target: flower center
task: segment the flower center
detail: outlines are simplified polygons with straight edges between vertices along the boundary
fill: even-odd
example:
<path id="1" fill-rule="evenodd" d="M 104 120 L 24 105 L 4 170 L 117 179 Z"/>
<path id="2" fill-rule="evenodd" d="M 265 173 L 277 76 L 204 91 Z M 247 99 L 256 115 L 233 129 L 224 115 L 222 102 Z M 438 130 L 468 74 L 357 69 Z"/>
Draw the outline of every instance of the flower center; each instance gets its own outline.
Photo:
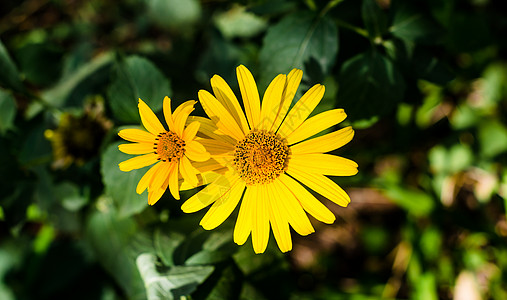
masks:
<path id="1" fill-rule="evenodd" d="M 285 140 L 278 137 L 273 133 L 264 131 L 252 131 L 242 140 L 237 143 L 235 147 L 235 153 L 234 164 L 239 174 L 248 185 L 252 185 L 265 184 L 274 181 L 277 177 L 285 172 L 289 156 L 289 148 Z"/>
<path id="2" fill-rule="evenodd" d="M 169 131 L 170 132 L 166 132 L 158 134 L 154 146 L 155 154 L 159 154 L 159 160 L 171 162 L 174 159 L 179 159 L 184 155 L 185 151 L 185 142 L 180 138 L 173 132 Z"/>

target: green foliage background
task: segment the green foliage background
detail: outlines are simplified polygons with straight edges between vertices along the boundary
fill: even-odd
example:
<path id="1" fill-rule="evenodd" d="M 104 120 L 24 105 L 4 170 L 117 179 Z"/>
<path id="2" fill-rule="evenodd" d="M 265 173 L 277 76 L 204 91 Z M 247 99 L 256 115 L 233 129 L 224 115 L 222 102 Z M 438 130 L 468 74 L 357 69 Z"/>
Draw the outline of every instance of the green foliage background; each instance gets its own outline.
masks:
<path id="1" fill-rule="evenodd" d="M 507 299 L 507 223 L 506 219 L 507 175 L 507 39 L 506 3 L 499 0 L 404 1 L 400 0 L 239 0 L 235 1 L 193 0 L 128 0 L 124 1 L 6 0 L 0 4 L 0 280 L 0 299 L 230 299 L 461 299 Z M 317 111 L 344 107 L 357 134 L 352 142 L 335 153 L 359 162 L 359 174 L 350 178 L 332 178 L 349 192 L 353 202 L 345 209 L 321 199 L 338 217 L 334 225 L 315 224 L 316 233 L 304 238 L 293 233 L 294 251 L 281 255 L 272 237 L 265 255 L 254 255 L 250 242 L 240 248 L 231 241 L 234 217 L 210 233 L 197 226 L 204 212 L 184 215 L 178 207 L 196 191 L 183 192 L 180 203 L 167 194 L 153 207 L 148 206 L 146 194 L 136 195 L 135 186 L 146 169 L 123 173 L 116 165 L 130 156 L 119 153 L 117 131 L 124 126 L 140 124 L 136 102 L 139 96 L 160 114 L 164 95 L 170 96 L 176 104 L 197 97 L 198 89 L 210 89 L 209 78 L 218 73 L 237 91 L 235 67 L 244 63 L 254 74 L 262 91 L 277 73 L 288 73 L 293 66 L 304 70 L 301 92 L 318 82 L 326 85 L 326 94 Z M 204 115 L 199 105 L 194 114 Z"/>

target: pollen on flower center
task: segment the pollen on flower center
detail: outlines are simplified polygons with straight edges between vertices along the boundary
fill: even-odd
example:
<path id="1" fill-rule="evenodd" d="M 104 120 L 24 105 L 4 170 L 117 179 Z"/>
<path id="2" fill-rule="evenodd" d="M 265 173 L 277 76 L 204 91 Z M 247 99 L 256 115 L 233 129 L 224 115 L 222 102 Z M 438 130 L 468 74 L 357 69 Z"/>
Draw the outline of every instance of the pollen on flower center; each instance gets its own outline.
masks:
<path id="1" fill-rule="evenodd" d="M 239 174 L 248 185 L 254 185 L 270 183 L 280 175 L 284 173 L 287 166 L 287 162 L 290 154 L 286 141 L 278 137 L 274 133 L 263 131 L 254 131 L 246 135 L 244 139 L 238 142 L 235 147 L 235 153 L 234 162 L 236 169 Z"/>
<path id="2" fill-rule="evenodd" d="M 184 155 L 185 151 L 185 143 L 178 135 L 173 132 L 169 131 L 170 132 L 166 132 L 158 134 L 154 146 L 155 154 L 159 154 L 159 160 L 171 162 L 174 159 L 179 159 Z"/>

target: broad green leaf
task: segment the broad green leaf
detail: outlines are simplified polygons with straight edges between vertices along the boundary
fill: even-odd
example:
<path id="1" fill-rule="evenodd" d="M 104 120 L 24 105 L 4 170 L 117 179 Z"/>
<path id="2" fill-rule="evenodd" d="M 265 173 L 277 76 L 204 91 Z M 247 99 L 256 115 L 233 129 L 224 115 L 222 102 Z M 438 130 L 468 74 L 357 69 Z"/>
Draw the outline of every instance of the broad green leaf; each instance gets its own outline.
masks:
<path id="1" fill-rule="evenodd" d="M 20 73 L 19 73 L 18 69 L 13 61 L 4 45 L 0 39 L 0 86 L 11 89 L 20 92 L 24 91 L 24 87 L 22 82 Z"/>
<path id="2" fill-rule="evenodd" d="M 115 279 L 117 283 L 124 291 L 129 299 L 142 300 L 146 299 L 146 293 L 143 282 L 138 270 L 135 262 L 138 255 L 151 249 L 151 241 L 141 232 L 132 218 L 123 218 L 119 217 L 111 203 L 111 199 L 104 196 L 98 199 L 97 206 L 98 210 L 93 212 L 87 222 L 86 237 L 90 243 L 98 260 L 109 274 Z"/>
<path id="3" fill-rule="evenodd" d="M 41 95 L 45 102 L 55 107 L 74 106 L 81 107 L 83 100 L 88 94 L 96 92 L 96 87 L 102 85 L 106 78 L 107 71 L 105 72 L 110 66 L 113 60 L 113 56 L 110 52 L 96 57 L 87 63 L 81 66 L 73 72 L 62 78 L 55 86 L 48 90 L 44 91 Z"/>
<path id="4" fill-rule="evenodd" d="M 62 61 L 62 52 L 57 45 L 47 42 L 32 42 L 24 45 L 15 52 L 14 55 L 19 64 L 20 69 L 27 81 L 39 86 L 48 86 L 56 82 L 60 76 L 62 69 L 63 62 Z"/>
<path id="5" fill-rule="evenodd" d="M 232 39 L 230 38 L 241 37 L 246 38 L 255 36 L 265 29 L 267 26 L 266 20 L 246 10 L 244 6 L 235 5 L 229 10 L 219 14 L 213 19 L 216 25 L 225 38 Z"/>
<path id="6" fill-rule="evenodd" d="M 239 296 L 241 292 L 242 275 L 240 271 L 235 264 L 231 264 L 221 272 L 220 277 L 214 285 L 213 289 L 211 291 L 205 299 L 208 300 L 231 300 L 240 299 Z"/>
<path id="7" fill-rule="evenodd" d="M 389 29 L 393 35 L 402 39 L 412 41 L 418 43 L 432 44 L 438 42 L 442 34 L 442 30 L 438 24 L 432 19 L 430 15 L 426 13 L 418 7 L 407 2 L 400 2 L 401 4 L 394 7 L 394 15 L 391 27 Z"/>
<path id="8" fill-rule="evenodd" d="M 140 118 L 138 108 L 138 99 L 141 98 L 155 112 L 159 111 L 162 107 L 164 96 L 172 97 L 172 93 L 169 82 L 153 63 L 145 58 L 137 56 L 131 56 L 117 62 L 114 69 L 114 78 L 107 91 L 110 106 L 115 117 L 122 122 L 129 123 L 140 123 Z"/>
<path id="9" fill-rule="evenodd" d="M 16 107 L 16 103 L 14 98 L 11 94 L 4 90 L 0 88 L 0 134 L 4 135 L 8 130 L 14 128 L 14 119 L 17 111 Z"/>
<path id="10" fill-rule="evenodd" d="M 412 299 L 417 300 L 437 300 L 438 298 L 436 282 L 436 279 L 434 274 L 430 272 L 425 272 L 427 273 L 423 273 L 415 283 L 415 290 Z"/>
<path id="11" fill-rule="evenodd" d="M 424 192 L 419 190 L 403 188 L 396 185 L 390 185 L 384 189 L 385 195 L 396 204 L 411 214 L 418 217 L 426 216 L 433 210 L 434 206 L 434 200 L 431 196 Z"/>
<path id="12" fill-rule="evenodd" d="M 363 0 L 361 9 L 363 21 L 368 32 L 371 41 L 375 41 L 376 38 L 381 38 L 387 31 L 387 15 L 378 5 L 377 1 L 373 0 Z"/>
<path id="13" fill-rule="evenodd" d="M 202 14 L 201 3 L 197 0 L 143 0 L 147 3 L 148 9 L 148 13 L 157 24 L 166 28 L 177 29 L 184 32 L 186 30 L 192 25 L 198 22 Z"/>
<path id="14" fill-rule="evenodd" d="M 335 24 L 327 17 L 318 17 L 314 14 L 310 12 L 297 12 L 289 15 L 285 17 L 275 25 L 269 28 L 263 42 L 263 46 L 259 55 L 261 75 L 259 87 L 266 87 L 271 80 L 278 74 L 288 74 L 292 68 L 301 68 L 305 73 L 306 69 L 305 64 L 309 63 L 311 59 L 317 62 L 323 74 L 329 73 L 334 64 L 338 51 L 338 30 Z"/>
<path id="15" fill-rule="evenodd" d="M 185 261 L 185 265 L 193 265 L 214 264 L 226 260 L 232 256 L 238 249 L 232 241 L 232 231 L 226 230 L 228 231 L 223 231 L 215 232 L 208 235 L 208 239 L 203 243 L 202 247 L 203 249 L 190 257 Z"/>
<path id="16" fill-rule="evenodd" d="M 498 121 L 494 120 L 486 120 L 479 125 L 478 139 L 480 146 L 481 154 L 486 157 L 493 157 L 506 152 L 507 150 L 507 127 Z"/>
<path id="17" fill-rule="evenodd" d="M 182 244 L 185 239 L 185 235 L 175 232 L 171 231 L 167 232 L 163 232 L 161 229 L 157 229 L 154 234 L 154 244 L 157 255 L 162 261 L 164 265 L 169 266 L 174 266 L 175 264 L 173 256 L 175 250 Z"/>
<path id="18" fill-rule="evenodd" d="M 442 241 L 442 234 L 436 227 L 431 227 L 426 229 L 423 233 L 420 238 L 420 247 L 423 255 L 427 261 L 436 261 L 441 253 Z"/>
<path id="19" fill-rule="evenodd" d="M 180 297 L 191 294 L 214 270 L 214 266 L 173 266 L 164 270 L 159 267 L 159 263 L 156 256 L 151 253 L 141 253 L 136 260 L 137 267 L 142 278 L 145 286 L 148 300 L 161 300 L 180 299 Z"/>
<path id="20" fill-rule="evenodd" d="M 393 63 L 378 52 L 370 51 L 358 55 L 346 61 L 342 66 L 339 77 L 339 88 L 337 96 L 337 106 L 344 108 L 351 119 L 357 119 L 370 118 L 377 115 L 381 116 L 390 113 L 402 99 L 404 95 L 405 85 L 403 78 Z"/>
<path id="21" fill-rule="evenodd" d="M 144 168 L 128 172 L 124 172 L 119 169 L 118 164 L 123 161 L 135 156 L 125 154 L 119 151 L 118 148 L 119 143 L 114 143 L 108 147 L 102 155 L 101 164 L 101 172 L 106 194 L 112 198 L 118 210 L 118 215 L 125 217 L 139 213 L 148 206 L 147 197 L 147 191 L 140 195 L 136 193 L 136 188 L 139 181 L 149 167 Z"/>

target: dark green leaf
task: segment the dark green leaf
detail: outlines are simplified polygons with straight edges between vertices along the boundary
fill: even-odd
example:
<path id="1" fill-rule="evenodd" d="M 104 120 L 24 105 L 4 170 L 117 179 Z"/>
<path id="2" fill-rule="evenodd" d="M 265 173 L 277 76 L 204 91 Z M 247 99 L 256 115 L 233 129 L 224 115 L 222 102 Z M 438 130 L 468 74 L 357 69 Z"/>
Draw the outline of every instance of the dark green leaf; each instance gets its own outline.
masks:
<path id="1" fill-rule="evenodd" d="M 390 31 L 393 35 L 402 39 L 419 43 L 432 44 L 437 42 L 440 40 L 442 33 L 442 28 L 433 20 L 429 14 L 427 14 L 420 8 L 407 2 L 403 2 L 399 5 L 392 8 L 395 10 L 392 24 L 390 28 Z"/>
<path id="2" fill-rule="evenodd" d="M 167 270 L 162 270 L 162 268 L 158 268 L 159 264 L 156 256 L 150 253 L 143 253 L 138 256 L 136 261 L 137 266 L 145 285 L 148 300 L 161 300 L 180 299 L 180 297 L 188 295 L 194 291 L 198 285 L 202 283 L 214 270 L 214 266 L 175 266 L 171 267 Z"/>
<path id="3" fill-rule="evenodd" d="M 175 232 L 170 231 L 164 233 L 159 229 L 155 231 L 154 238 L 154 244 L 157 255 L 162 261 L 164 265 L 169 266 L 173 266 L 175 265 L 173 257 L 174 252 L 178 246 L 182 244 L 185 239 L 185 235 Z"/>
<path id="4" fill-rule="evenodd" d="M 15 56 L 19 64 L 21 70 L 26 78 L 26 80 L 37 85 L 43 86 L 47 86 L 57 81 L 60 75 L 62 67 L 62 52 L 55 46 L 49 43 L 28 43 L 16 51 Z"/>
<path id="5" fill-rule="evenodd" d="M 101 172 L 106 192 L 113 199 L 118 210 L 118 214 L 124 217 L 139 213 L 140 212 L 147 207 L 147 192 L 140 195 L 136 193 L 136 188 L 139 181 L 147 170 L 146 168 L 124 172 L 119 169 L 118 164 L 121 162 L 133 157 L 133 156 L 125 154 L 119 151 L 118 148 L 119 143 L 114 143 L 108 147 L 102 156 L 101 165 Z"/>
<path id="6" fill-rule="evenodd" d="M 391 61 L 379 53 L 373 51 L 360 54 L 346 61 L 342 67 L 339 77 L 339 88 L 337 98 L 338 107 L 344 107 L 351 119 L 357 119 L 368 118 L 379 115 L 381 116 L 391 112 L 402 99 L 404 95 L 405 86 L 403 78 Z"/>
<path id="7" fill-rule="evenodd" d="M 378 37 L 382 37 L 387 31 L 387 18 L 386 14 L 379 6 L 375 0 L 363 0 L 362 7 L 362 15 L 363 21 L 368 32 L 370 40 L 374 41 Z"/>
<path id="8" fill-rule="evenodd" d="M 114 115 L 118 120 L 128 123 L 140 123 L 140 117 L 138 111 L 138 99 L 141 98 L 155 112 L 159 111 L 162 107 L 164 96 L 171 96 L 172 93 L 169 82 L 153 63 L 146 59 L 138 56 L 131 56 L 122 61 L 117 62 L 114 72 L 114 79 L 107 91 L 110 105 Z"/>
<path id="9" fill-rule="evenodd" d="M 259 55 L 261 70 L 260 87 L 266 87 L 271 80 L 277 75 L 281 73 L 287 74 L 293 68 L 299 68 L 305 70 L 305 64 L 312 58 L 317 61 L 323 73 L 328 74 L 334 64 L 338 51 L 338 30 L 335 24 L 328 17 L 318 17 L 314 14 L 309 12 L 299 12 L 287 16 L 275 25 L 269 28 L 263 42 L 263 46 Z"/>
<path id="10" fill-rule="evenodd" d="M 24 88 L 19 72 L 15 64 L 12 60 L 3 43 L 0 40 L 0 85 L 6 88 L 12 89 L 19 92 L 23 92 Z"/>
<path id="11" fill-rule="evenodd" d="M 12 95 L 4 90 L 0 89 L 0 134 L 4 135 L 8 130 L 13 128 L 14 119 L 16 114 L 16 104 L 15 100 Z"/>

